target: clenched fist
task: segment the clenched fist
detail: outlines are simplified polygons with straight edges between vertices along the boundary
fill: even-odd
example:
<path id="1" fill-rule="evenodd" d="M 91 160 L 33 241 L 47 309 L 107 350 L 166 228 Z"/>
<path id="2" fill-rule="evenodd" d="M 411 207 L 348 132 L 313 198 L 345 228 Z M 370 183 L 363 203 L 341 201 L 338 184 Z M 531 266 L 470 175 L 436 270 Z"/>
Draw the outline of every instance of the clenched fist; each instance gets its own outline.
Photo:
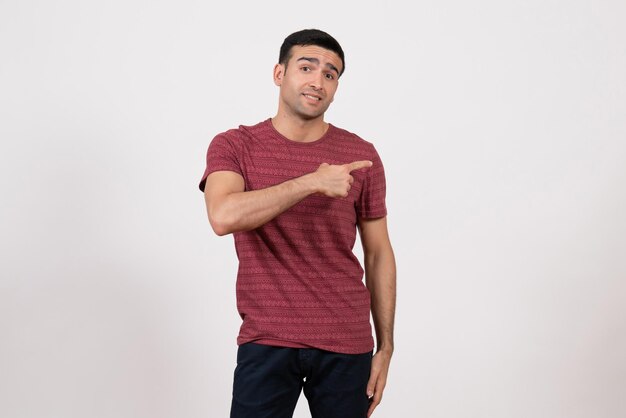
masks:
<path id="1" fill-rule="evenodd" d="M 331 165 L 327 163 L 322 163 L 314 173 L 317 183 L 318 192 L 326 196 L 333 197 L 346 197 L 354 181 L 353 177 L 350 173 L 355 170 L 363 168 L 368 168 L 372 166 L 372 161 L 366 160 L 340 165 Z"/>

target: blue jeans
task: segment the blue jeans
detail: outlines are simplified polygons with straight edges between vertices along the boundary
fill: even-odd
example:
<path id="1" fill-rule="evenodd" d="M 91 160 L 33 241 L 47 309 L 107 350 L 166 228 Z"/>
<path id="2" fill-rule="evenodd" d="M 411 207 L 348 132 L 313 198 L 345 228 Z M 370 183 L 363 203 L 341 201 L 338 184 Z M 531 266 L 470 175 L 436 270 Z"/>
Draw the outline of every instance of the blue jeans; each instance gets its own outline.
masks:
<path id="1" fill-rule="evenodd" d="M 304 391 L 313 418 L 365 418 L 369 404 L 366 392 L 367 382 L 369 378 L 372 356 L 372 352 L 361 354 L 340 354 L 312 348 L 289 348 L 247 343 L 239 346 L 237 354 L 237 365 L 234 375 L 233 395 L 230 418 L 291 418 L 301 391 Z"/>

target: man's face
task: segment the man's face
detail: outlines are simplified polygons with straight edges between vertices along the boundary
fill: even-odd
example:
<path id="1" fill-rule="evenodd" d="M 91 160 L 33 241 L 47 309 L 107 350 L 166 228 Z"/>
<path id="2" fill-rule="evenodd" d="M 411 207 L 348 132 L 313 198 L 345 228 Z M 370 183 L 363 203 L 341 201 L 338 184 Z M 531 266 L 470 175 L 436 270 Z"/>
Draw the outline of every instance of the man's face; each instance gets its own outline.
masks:
<path id="1" fill-rule="evenodd" d="M 318 46 L 294 46 L 291 50 L 291 55 L 286 70 L 282 64 L 276 64 L 274 71 L 274 83 L 280 87 L 280 104 L 284 111 L 306 120 L 314 119 L 323 115 L 332 101 L 338 85 L 339 74 L 342 69 L 340 57 L 334 52 Z"/>

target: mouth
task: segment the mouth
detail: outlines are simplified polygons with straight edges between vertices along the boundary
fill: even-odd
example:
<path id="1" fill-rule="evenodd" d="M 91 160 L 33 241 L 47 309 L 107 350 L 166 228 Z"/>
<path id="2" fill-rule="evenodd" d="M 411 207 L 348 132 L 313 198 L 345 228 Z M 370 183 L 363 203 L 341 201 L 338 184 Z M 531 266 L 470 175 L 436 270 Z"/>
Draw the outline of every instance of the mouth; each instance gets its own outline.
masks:
<path id="1" fill-rule="evenodd" d="M 310 100 L 315 101 L 320 101 L 323 99 L 319 96 L 311 94 L 303 93 L 302 95 Z"/>

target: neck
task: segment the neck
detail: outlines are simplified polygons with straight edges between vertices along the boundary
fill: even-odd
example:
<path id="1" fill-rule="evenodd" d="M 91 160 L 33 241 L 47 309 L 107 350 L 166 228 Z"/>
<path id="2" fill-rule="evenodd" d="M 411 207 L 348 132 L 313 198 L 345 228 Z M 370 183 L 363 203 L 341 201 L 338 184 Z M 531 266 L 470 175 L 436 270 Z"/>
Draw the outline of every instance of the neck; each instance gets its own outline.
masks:
<path id="1" fill-rule="evenodd" d="M 323 119 L 323 115 L 313 119 L 306 120 L 293 116 L 287 115 L 279 111 L 275 117 L 271 121 L 275 129 L 281 134 L 287 138 L 297 142 L 312 142 L 322 137 L 328 129 L 328 124 Z"/>

